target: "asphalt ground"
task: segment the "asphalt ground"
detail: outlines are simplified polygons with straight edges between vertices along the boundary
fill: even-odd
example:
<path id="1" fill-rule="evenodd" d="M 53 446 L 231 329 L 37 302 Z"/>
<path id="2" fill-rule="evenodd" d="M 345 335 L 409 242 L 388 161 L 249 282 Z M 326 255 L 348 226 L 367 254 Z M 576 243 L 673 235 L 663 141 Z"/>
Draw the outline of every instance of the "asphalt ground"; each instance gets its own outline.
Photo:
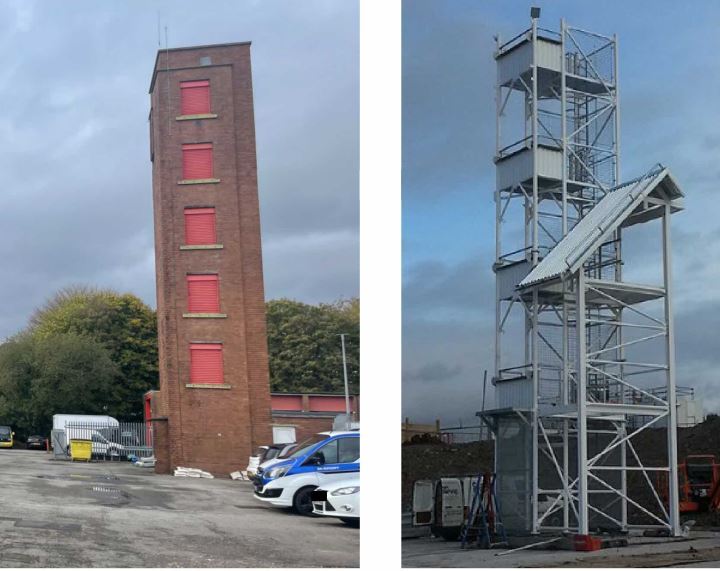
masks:
<path id="1" fill-rule="evenodd" d="M 688 538 L 679 539 L 630 537 L 628 547 L 612 548 L 591 552 L 544 549 L 528 549 L 506 554 L 507 548 L 499 548 L 490 550 L 470 549 L 462 550 L 459 542 L 450 542 L 430 537 L 406 539 L 402 541 L 402 567 L 458 567 L 497 568 L 540 567 L 544 568 L 563 567 L 609 568 L 622 567 L 718 567 L 720 563 L 720 532 L 693 530 Z"/>
<path id="2" fill-rule="evenodd" d="M 127 462 L 69 462 L 54 460 L 44 451 L 0 450 L 0 567 L 357 567 L 359 563 L 359 530 L 332 518 L 301 517 L 287 510 L 273 508 L 253 499 L 251 483 L 224 479 L 182 478 L 155 474 L 151 468 L 136 467 Z"/>

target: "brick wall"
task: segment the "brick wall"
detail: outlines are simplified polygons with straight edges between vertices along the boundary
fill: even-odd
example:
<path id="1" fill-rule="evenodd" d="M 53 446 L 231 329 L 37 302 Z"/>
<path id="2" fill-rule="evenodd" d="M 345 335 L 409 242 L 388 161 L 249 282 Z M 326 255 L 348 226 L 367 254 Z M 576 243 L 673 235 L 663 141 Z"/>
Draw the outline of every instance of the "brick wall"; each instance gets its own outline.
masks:
<path id="1" fill-rule="evenodd" d="M 155 470 L 157 473 L 166 474 L 172 472 L 171 464 L 169 455 L 168 436 L 168 423 L 167 418 L 154 418 L 151 420 L 153 433 L 154 454 L 156 459 Z"/>
<path id="2" fill-rule="evenodd" d="M 319 432 L 323 432 L 332 430 L 334 417 L 308 417 L 286 416 L 281 413 L 273 413 L 272 420 L 274 425 L 283 426 L 291 426 L 295 427 L 296 442 L 301 442 Z"/>
<path id="3" fill-rule="evenodd" d="M 256 445 L 271 441 L 269 383 L 254 130 L 253 103 L 249 43 L 159 51 L 151 84 L 151 151 L 153 155 L 153 190 L 157 291 L 160 388 L 162 406 L 167 417 L 167 453 L 170 469 L 180 465 L 205 469 L 213 473 L 225 475 L 247 462 L 248 457 Z M 224 383 L 223 387 L 189 388 L 190 342 L 218 342 L 223 344 Z M 219 273 L 220 310 L 227 318 L 183 318 L 187 310 L 186 274 Z M 217 241 L 222 249 L 180 250 L 184 242 L 184 208 L 194 206 L 214 206 L 216 210 Z M 185 185 L 177 183 L 182 180 L 182 143 L 213 142 L 214 183 Z M 212 119 L 176 120 L 180 113 L 180 81 L 210 80 Z M 210 58 L 210 65 L 201 65 L 202 58 Z"/>

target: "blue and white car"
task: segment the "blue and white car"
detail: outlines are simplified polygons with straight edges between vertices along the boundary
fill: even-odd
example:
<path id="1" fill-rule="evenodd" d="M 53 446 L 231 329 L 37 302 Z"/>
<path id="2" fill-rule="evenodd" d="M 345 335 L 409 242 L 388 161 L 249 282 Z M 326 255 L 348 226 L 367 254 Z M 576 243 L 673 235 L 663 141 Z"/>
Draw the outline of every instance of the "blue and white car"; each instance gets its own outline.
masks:
<path id="1" fill-rule="evenodd" d="M 360 436 L 358 431 L 322 432 L 298 445 L 297 449 L 285 460 L 277 463 L 259 473 L 255 483 L 255 498 L 277 507 L 292 507 L 297 512 L 304 515 L 312 515 L 313 510 L 311 494 L 321 483 L 344 479 L 351 475 L 357 476 L 360 469 Z"/>

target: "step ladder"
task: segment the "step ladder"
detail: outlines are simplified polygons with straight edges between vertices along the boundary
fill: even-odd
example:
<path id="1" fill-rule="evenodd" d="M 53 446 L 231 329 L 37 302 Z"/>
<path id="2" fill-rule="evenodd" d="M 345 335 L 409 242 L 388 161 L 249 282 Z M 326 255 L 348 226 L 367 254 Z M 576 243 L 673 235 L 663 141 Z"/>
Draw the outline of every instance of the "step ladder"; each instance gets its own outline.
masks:
<path id="1" fill-rule="evenodd" d="M 496 474 L 492 473 L 480 473 L 477 478 L 472 491 L 472 499 L 466 522 L 461 533 L 461 548 L 465 549 L 470 547 L 486 549 L 508 545 L 505 529 L 502 520 L 499 500 L 495 491 Z"/>

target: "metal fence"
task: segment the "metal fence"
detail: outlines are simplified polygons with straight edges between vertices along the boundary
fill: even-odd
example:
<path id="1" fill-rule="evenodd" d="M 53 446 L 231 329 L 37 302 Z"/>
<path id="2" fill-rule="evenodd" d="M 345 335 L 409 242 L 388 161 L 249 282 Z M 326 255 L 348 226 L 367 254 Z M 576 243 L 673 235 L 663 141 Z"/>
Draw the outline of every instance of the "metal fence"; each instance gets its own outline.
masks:
<path id="1" fill-rule="evenodd" d="M 92 442 L 92 458 L 100 460 L 127 460 L 129 456 L 148 457 L 153 455 L 153 437 L 151 425 L 141 422 L 121 422 L 117 424 L 81 422 L 66 423 L 64 430 L 52 430 L 51 439 L 54 456 L 58 458 L 71 458 L 70 444 L 72 440 L 88 440 Z"/>
<path id="2" fill-rule="evenodd" d="M 493 440 L 494 437 L 490 429 L 486 426 L 472 426 L 468 427 L 455 427 L 441 428 L 441 440 L 448 444 L 457 444 Z"/>

